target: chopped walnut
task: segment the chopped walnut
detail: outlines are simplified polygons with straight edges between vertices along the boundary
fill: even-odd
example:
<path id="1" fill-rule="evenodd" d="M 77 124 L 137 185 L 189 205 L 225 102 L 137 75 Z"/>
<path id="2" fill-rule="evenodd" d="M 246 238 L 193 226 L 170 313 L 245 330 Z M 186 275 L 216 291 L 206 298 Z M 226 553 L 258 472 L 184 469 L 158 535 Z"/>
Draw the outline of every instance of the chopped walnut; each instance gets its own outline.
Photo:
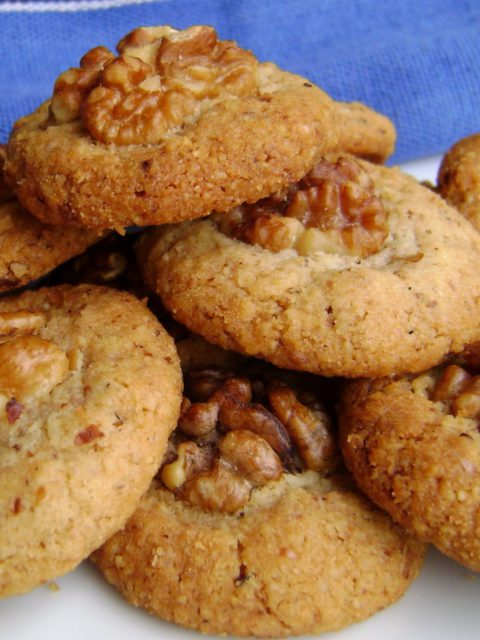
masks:
<path id="1" fill-rule="evenodd" d="M 458 365 L 453 364 L 445 367 L 435 384 L 432 393 L 432 400 L 443 402 L 446 406 L 448 411 L 454 415 L 477 420 L 480 418 L 480 375 L 472 375 L 462 367 Z"/>
<path id="2" fill-rule="evenodd" d="M 8 311 L 0 312 L 0 339 L 5 337 L 24 336 L 33 334 L 45 325 L 46 320 L 45 315 L 41 312 L 25 310 L 20 310 L 16 311 Z"/>
<path id="3" fill-rule="evenodd" d="M 215 29 L 205 26 L 195 26 L 180 32 L 169 27 L 140 28 L 129 34 L 118 43 L 117 48 L 120 55 L 116 57 L 104 47 L 94 48 L 82 58 L 80 68 L 67 70 L 56 81 L 51 106 L 51 113 L 56 123 L 64 123 L 81 117 L 85 127 L 94 138 L 102 142 L 120 145 L 157 143 L 168 137 L 169 133 L 195 118 L 214 101 L 223 100 L 233 96 L 254 95 L 257 91 L 257 61 L 251 53 L 239 48 L 234 42 L 218 40 Z"/>
<path id="4" fill-rule="evenodd" d="M 75 437 L 74 441 L 75 445 L 79 446 L 83 445 L 88 444 L 93 441 L 104 436 L 104 433 L 99 429 L 97 425 L 92 424 L 92 425 L 87 426 L 87 428 L 78 433 Z"/>
<path id="5" fill-rule="evenodd" d="M 346 254 L 364 258 L 380 250 L 388 233 L 386 212 L 380 199 L 375 193 L 372 179 L 354 158 L 341 157 L 334 162 L 324 159 L 318 163 L 307 176 L 287 191 L 262 200 L 252 205 L 243 205 L 226 214 L 216 215 L 212 218 L 221 231 L 237 239 L 276 252 L 286 249 L 295 249 L 300 255 L 307 255 L 317 251 Z"/>
<path id="6" fill-rule="evenodd" d="M 69 373 L 69 361 L 66 352 L 53 343 L 36 336 L 27 335 L 13 338 L 0 344 L 0 393 L 23 401 L 32 397 L 41 397 L 46 395 L 66 378 Z"/>
<path id="7" fill-rule="evenodd" d="M 185 382 L 186 394 L 177 428 L 170 438 L 168 453 L 158 475 L 165 486 L 182 499 L 208 510 L 216 510 L 232 513 L 246 504 L 253 489 L 279 479 L 283 474 L 312 470 L 326 474 L 333 472 L 339 462 L 333 434 L 333 426 L 316 394 L 309 392 L 296 392 L 287 383 L 272 379 L 270 374 L 239 375 L 235 372 L 210 369 L 188 373 Z"/>
<path id="8" fill-rule="evenodd" d="M 5 409 L 8 423 L 12 424 L 18 420 L 22 413 L 25 407 L 14 398 L 12 398 L 5 404 Z"/>

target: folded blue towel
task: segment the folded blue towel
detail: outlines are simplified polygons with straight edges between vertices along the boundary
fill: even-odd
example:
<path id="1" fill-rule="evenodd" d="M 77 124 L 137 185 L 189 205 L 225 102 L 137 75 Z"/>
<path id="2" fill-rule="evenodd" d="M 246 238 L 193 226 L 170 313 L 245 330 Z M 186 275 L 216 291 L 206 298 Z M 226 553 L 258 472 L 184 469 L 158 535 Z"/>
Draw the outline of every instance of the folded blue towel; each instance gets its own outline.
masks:
<path id="1" fill-rule="evenodd" d="M 34 109 L 50 95 L 55 77 L 69 66 L 77 66 L 80 58 L 88 49 L 100 44 L 113 48 L 120 37 L 137 26 L 167 24 L 179 28 L 197 24 L 213 24 L 222 39 L 235 39 L 242 47 L 251 49 L 260 60 L 272 60 L 285 69 L 304 75 L 339 100 L 363 102 L 389 116 L 396 125 L 398 133 L 397 151 L 391 161 L 398 162 L 441 152 L 461 137 L 480 130 L 480 2 L 476 0 L 291 0 L 136 0 L 64 0 L 40 2 L 0 2 L 2 57 L 0 68 L 0 141 L 6 141 L 14 120 Z"/>

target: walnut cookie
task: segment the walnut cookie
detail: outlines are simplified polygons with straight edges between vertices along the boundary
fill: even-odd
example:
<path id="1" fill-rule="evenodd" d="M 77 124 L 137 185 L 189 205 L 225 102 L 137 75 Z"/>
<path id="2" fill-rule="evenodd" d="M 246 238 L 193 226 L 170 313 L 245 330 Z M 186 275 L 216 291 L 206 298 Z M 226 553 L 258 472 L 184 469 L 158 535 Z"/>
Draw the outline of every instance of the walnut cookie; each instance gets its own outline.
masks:
<path id="1" fill-rule="evenodd" d="M 173 342 L 144 304 L 129 294 L 100 287 L 84 286 L 41 289 L 3 298 L 0 304 L 0 597 L 23 593 L 46 581 L 69 571 L 120 528 L 133 512 L 141 495 L 148 487 L 162 459 L 169 435 L 177 420 L 181 398 L 181 373 Z"/>
<path id="2" fill-rule="evenodd" d="M 177 429 L 173 432 L 161 469 L 128 524 L 94 553 L 93 559 L 106 577 L 131 603 L 172 622 L 207 633 L 262 637 L 281 637 L 337 629 L 367 617 L 400 598 L 416 576 L 422 564 L 425 547 L 369 502 L 355 487 L 341 465 L 331 411 L 328 382 L 246 361 L 234 370 L 217 367 L 190 370 L 185 377 L 185 396 Z"/>
<path id="3" fill-rule="evenodd" d="M 480 134 L 476 133 L 466 137 L 460 140 L 450 148 L 443 158 L 437 175 L 438 191 L 447 202 L 458 209 L 476 228 L 480 231 Z"/>
<path id="4" fill-rule="evenodd" d="M 335 103 L 330 97 L 302 77 L 281 70 L 272 63 L 259 63 L 252 54 L 230 41 L 218 40 L 214 28 L 196 25 L 180 32 L 169 27 L 147 27 L 134 30 L 118 43 L 118 57 L 104 47 L 96 47 L 83 56 L 79 67 L 64 72 L 56 81 L 52 99 L 16 124 L 9 143 L 6 170 L 11 184 L 23 205 L 37 217 L 49 223 L 69 223 L 94 228 L 118 228 L 134 224 L 142 226 L 208 215 L 212 210 L 225 211 L 243 202 L 254 202 L 304 175 L 320 152 L 349 144 L 342 133 L 351 131 L 352 146 L 367 155 L 382 158 L 393 149 L 395 130 L 390 120 L 358 104 Z"/>
<path id="5" fill-rule="evenodd" d="M 20 206 L 14 195 L 3 180 L 3 166 L 5 158 L 5 145 L 0 145 L 0 292 L 9 291 L 27 284 L 44 275 L 60 264 L 83 251 L 102 236 L 96 231 L 63 226 L 52 226 L 40 222 Z"/>
<path id="6" fill-rule="evenodd" d="M 477 267 L 480 254 L 480 238 L 468 222 L 435 194 L 402 172 L 343 155 L 324 158 L 301 182 L 271 198 L 202 220 L 169 225 L 144 233 L 137 250 L 147 285 L 158 294 L 177 320 L 222 347 L 263 358 L 279 366 L 331 376 L 370 377 L 422 370 L 439 362 L 446 353 L 459 350 L 479 337 L 480 278 Z"/>
<path id="7" fill-rule="evenodd" d="M 372 381 L 363 380 L 348 383 L 339 405 L 340 439 L 345 460 L 359 486 L 376 503 L 420 539 L 434 544 L 440 551 L 473 570 L 480 571 L 480 357 L 480 343 L 459 358 L 416 376 Z"/>
<path id="8" fill-rule="evenodd" d="M 227 41 L 219 41 L 213 28 L 198 26 L 180 32 L 168 27 L 139 28 L 118 43 L 118 57 L 101 46 L 91 50 L 82 59 L 80 68 L 68 70 L 57 79 L 52 100 L 19 123 L 10 140 L 7 168 L 20 200 L 39 218 L 53 222 L 75 222 L 94 227 L 123 227 L 130 224 L 143 225 L 181 219 L 187 215 L 207 215 L 212 209 L 224 210 L 245 200 L 254 200 L 279 188 L 294 175 L 302 175 L 319 149 L 334 143 L 332 127 L 328 128 L 332 100 L 304 79 L 282 71 L 270 64 L 259 64 L 252 54 Z"/>

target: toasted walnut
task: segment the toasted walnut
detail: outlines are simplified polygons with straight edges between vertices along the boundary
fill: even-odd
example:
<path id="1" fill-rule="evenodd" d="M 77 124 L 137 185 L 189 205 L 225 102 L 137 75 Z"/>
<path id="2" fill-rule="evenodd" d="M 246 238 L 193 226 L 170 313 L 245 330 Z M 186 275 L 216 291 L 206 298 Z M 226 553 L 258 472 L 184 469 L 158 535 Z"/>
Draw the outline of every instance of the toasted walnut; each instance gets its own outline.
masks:
<path id="1" fill-rule="evenodd" d="M 190 371 L 187 381 L 188 386 L 187 390 L 189 396 L 193 402 L 203 402 L 209 399 L 214 392 L 221 387 L 229 376 L 224 371 L 213 369 L 207 369 L 199 371 Z"/>
<path id="2" fill-rule="evenodd" d="M 211 467 L 213 460 L 211 451 L 200 448 L 192 441 L 182 442 L 178 447 L 177 452 L 178 456 L 176 460 L 162 467 L 160 474 L 161 479 L 168 488 L 172 490 L 177 488 L 184 484 L 190 477 Z"/>
<path id="3" fill-rule="evenodd" d="M 66 353 L 59 347 L 53 343 L 35 336 L 21 336 L 0 344 L 0 393 L 24 402 L 33 396 L 41 397 L 46 395 L 66 378 L 69 372 L 69 361 Z"/>
<path id="4" fill-rule="evenodd" d="M 435 401 L 440 401 L 450 405 L 453 399 L 458 396 L 467 385 L 472 377 L 465 369 L 457 365 L 448 365 L 443 371 L 438 380 L 437 380 L 432 392 L 432 399 Z"/>
<path id="5" fill-rule="evenodd" d="M 120 145 L 152 143 L 160 142 L 173 130 L 198 116 L 212 102 L 230 97 L 254 94 L 257 90 L 256 60 L 252 54 L 241 49 L 233 42 L 218 40 L 214 29 L 206 26 L 197 26 L 181 31 L 166 27 L 140 28 L 129 34 L 117 44 L 118 57 L 100 46 L 82 58 L 80 69 L 71 69 L 60 76 L 55 85 L 51 111 L 56 122 L 61 123 L 82 117 L 84 126 L 94 138 L 100 141 Z"/>
<path id="6" fill-rule="evenodd" d="M 214 429 L 217 423 L 220 405 L 216 402 L 206 402 L 202 403 L 198 402 L 193 404 L 189 403 L 188 407 L 184 401 L 182 407 L 181 414 L 178 421 L 178 428 L 182 430 L 186 435 L 199 436 L 205 435 Z"/>
<path id="7" fill-rule="evenodd" d="M 269 391 L 269 399 L 274 413 L 287 427 L 292 438 L 299 452 L 306 469 L 322 472 L 330 471 L 336 464 L 336 458 L 337 452 L 332 432 L 331 420 L 325 412 L 317 410 L 312 412 L 305 404 L 299 402 L 292 390 L 285 386 L 276 386 Z"/>
<path id="8" fill-rule="evenodd" d="M 219 450 L 221 455 L 231 466 L 234 471 L 246 479 L 254 486 L 261 486 L 270 481 L 280 479 L 283 472 L 283 466 L 279 457 L 265 439 L 246 429 L 241 429 L 226 434 L 219 442 Z"/>
<path id="9" fill-rule="evenodd" d="M 473 375 L 466 371 L 463 367 L 456 365 L 447 365 L 436 382 L 431 395 L 433 400 L 443 402 L 447 408 L 453 415 L 467 418 L 476 419 L 480 418 L 480 375 Z"/>
<path id="10" fill-rule="evenodd" d="M 335 163 L 325 159 L 319 162 L 308 175 L 284 194 L 277 194 L 251 205 L 243 205 L 226 214 L 216 215 L 213 219 L 221 231 L 242 241 L 260 246 L 274 252 L 292 248 L 303 256 L 318 251 L 353 255 L 364 258 L 380 250 L 388 233 L 386 213 L 381 201 L 375 194 L 373 180 L 354 158 L 341 157 Z"/>
<path id="11" fill-rule="evenodd" d="M 219 415 L 220 429 L 227 430 L 247 429 L 264 438 L 272 448 L 282 459 L 287 464 L 291 462 L 292 458 L 292 442 L 289 433 L 281 421 L 276 418 L 268 409 L 259 404 L 247 404 L 233 400 L 229 398 L 222 404 Z"/>
<path id="12" fill-rule="evenodd" d="M 34 311 L 24 310 L 6 311 L 0 313 L 0 339 L 5 336 L 10 337 L 31 335 L 45 325 L 46 319 L 43 313 Z"/>
<path id="13" fill-rule="evenodd" d="M 283 474 L 310 469 L 326 474 L 334 470 L 339 460 L 332 436 L 333 428 L 316 394 L 304 390 L 297 395 L 290 387 L 271 378 L 269 373 L 254 375 L 238 375 L 234 372 L 210 369 L 187 374 L 185 383 L 186 397 L 183 402 L 178 428 L 170 438 L 167 452 L 159 475 L 164 484 L 180 498 L 208 510 L 219 510 L 231 513 L 247 504 L 253 489 L 279 479 Z"/>
<path id="14" fill-rule="evenodd" d="M 477 420 L 480 416 L 480 376 L 474 376 L 459 395 L 452 401 L 452 411 L 454 415 Z"/>
<path id="15" fill-rule="evenodd" d="M 111 61 L 114 57 L 112 53 L 104 47 L 96 47 L 88 52 L 80 61 L 80 68 L 71 68 L 60 75 L 55 82 L 54 91 L 50 107 L 51 114 L 57 123 L 63 123 L 72 121 L 80 117 L 80 110 L 83 101 L 97 81 L 100 73 L 107 62 Z"/>
<path id="16" fill-rule="evenodd" d="M 216 400 L 221 405 L 227 400 L 234 400 L 241 403 L 250 403 L 252 399 L 252 387 L 250 382 L 247 378 L 238 376 L 231 376 L 233 377 L 226 378 L 221 387 L 215 391 L 212 396 L 212 400 Z"/>
<path id="17" fill-rule="evenodd" d="M 186 481 L 179 491 L 180 497 L 192 504 L 196 505 L 206 510 L 219 511 L 232 514 L 247 503 L 252 489 L 251 483 L 229 469 L 218 461 L 213 468 L 203 472 Z"/>

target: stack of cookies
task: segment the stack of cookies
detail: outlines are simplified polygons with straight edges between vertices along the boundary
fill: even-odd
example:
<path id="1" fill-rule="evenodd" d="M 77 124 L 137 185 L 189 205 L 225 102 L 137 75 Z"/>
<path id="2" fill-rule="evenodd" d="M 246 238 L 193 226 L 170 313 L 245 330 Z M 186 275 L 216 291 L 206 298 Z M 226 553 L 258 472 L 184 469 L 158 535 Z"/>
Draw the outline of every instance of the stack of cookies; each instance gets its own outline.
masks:
<path id="1" fill-rule="evenodd" d="M 480 415 L 480 323 L 480 236 L 469 220 L 445 200 L 469 179 L 454 179 L 452 165 L 443 170 L 444 198 L 398 170 L 381 165 L 393 151 L 396 130 L 390 120 L 359 103 L 339 103 L 306 79 L 261 62 L 231 41 L 221 41 L 212 27 L 195 26 L 180 32 L 169 27 L 138 28 L 118 42 L 117 54 L 98 46 L 56 80 L 51 99 L 16 124 L 1 158 L 4 181 L 0 186 L 0 406 L 0 597 L 23 593 L 74 568 L 88 555 L 129 601 L 164 619 L 207 633 L 268 637 L 321 633 L 362 620 L 399 599 L 420 571 L 428 541 L 473 570 L 480 570 L 480 460 L 478 419 Z"/>

